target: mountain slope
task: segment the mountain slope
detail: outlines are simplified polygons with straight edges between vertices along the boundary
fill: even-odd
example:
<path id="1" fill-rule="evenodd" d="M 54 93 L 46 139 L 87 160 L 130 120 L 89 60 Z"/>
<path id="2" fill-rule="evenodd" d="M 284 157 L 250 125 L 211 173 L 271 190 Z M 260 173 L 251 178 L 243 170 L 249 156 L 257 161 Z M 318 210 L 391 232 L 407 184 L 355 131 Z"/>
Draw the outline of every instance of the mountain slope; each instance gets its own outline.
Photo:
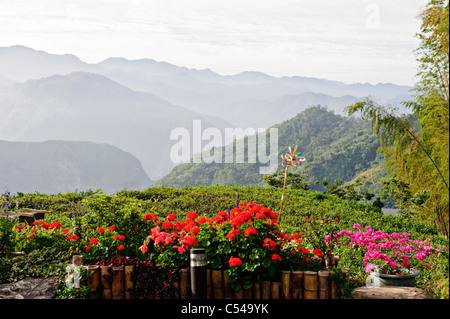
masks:
<path id="1" fill-rule="evenodd" d="M 317 180 L 322 180 L 326 178 L 330 181 L 341 178 L 346 182 L 350 181 L 358 174 L 367 170 L 380 163 L 376 153 L 379 146 L 379 140 L 377 136 L 373 135 L 369 124 L 357 119 L 344 117 L 335 114 L 325 108 L 317 106 L 309 108 L 290 120 L 274 126 L 278 131 L 278 160 L 282 152 L 287 152 L 289 147 L 298 146 L 299 151 L 304 152 L 305 161 L 300 169 L 309 171 L 308 183 L 312 184 Z M 164 185 L 178 187 L 182 187 L 186 185 L 251 185 L 264 184 L 261 180 L 262 176 L 259 172 L 260 163 L 247 163 L 187 163 L 179 165 L 163 178 L 157 181 L 155 185 Z M 279 160 L 278 169 L 283 169 Z"/>
<path id="2" fill-rule="evenodd" d="M 49 139 L 94 141 L 113 145 L 136 156 L 141 162 L 148 175 L 153 179 L 160 178 L 176 165 L 168 159 L 171 144 L 170 133 L 172 129 L 180 127 L 191 130 L 193 120 L 202 120 L 204 125 L 220 128 L 230 125 L 221 119 L 203 115 L 172 104 L 151 94 L 134 91 L 100 75 L 82 72 L 76 72 L 68 75 L 57 75 L 46 78 L 20 83 L 0 91 L 0 117 L 2 121 L 0 128 L 0 139 L 16 141 L 44 141 Z"/>
<path id="3" fill-rule="evenodd" d="M 125 189 L 143 189 L 149 186 L 152 182 L 145 173 L 139 160 L 132 155 L 110 145 L 97 143 L 68 141 L 48 141 L 36 143 L 32 142 L 14 142 L 0 141 L 0 187 L 7 187 L 10 192 L 30 192 L 53 193 L 102 188 L 105 193 L 113 193 Z"/>

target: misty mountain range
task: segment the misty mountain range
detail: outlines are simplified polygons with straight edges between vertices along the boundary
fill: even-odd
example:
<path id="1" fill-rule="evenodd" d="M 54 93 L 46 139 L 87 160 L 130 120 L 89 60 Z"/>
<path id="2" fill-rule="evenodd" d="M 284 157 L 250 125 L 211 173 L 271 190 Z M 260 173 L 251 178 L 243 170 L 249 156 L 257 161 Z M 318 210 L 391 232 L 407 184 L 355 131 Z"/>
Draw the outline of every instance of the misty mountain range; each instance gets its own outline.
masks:
<path id="1" fill-rule="evenodd" d="M 168 138 L 172 129 L 182 127 L 192 131 L 193 120 L 201 120 L 203 128 L 214 127 L 223 131 L 225 127 L 266 128 L 290 119 L 310 106 L 319 104 L 341 115 L 344 107 L 370 95 L 380 103 L 391 104 L 410 99 L 410 87 L 391 84 L 347 84 L 335 81 L 297 76 L 277 78 L 260 72 L 244 72 L 234 75 L 220 75 L 208 69 L 202 70 L 191 69 L 149 59 L 131 60 L 113 57 L 96 64 L 85 63 L 73 55 L 55 55 L 22 46 L 0 47 L 0 140 L 13 141 L 41 142 L 49 140 L 84 141 L 109 144 L 135 156 L 141 163 L 148 177 L 153 180 L 160 179 L 175 167 L 168 155 L 174 142 Z"/>

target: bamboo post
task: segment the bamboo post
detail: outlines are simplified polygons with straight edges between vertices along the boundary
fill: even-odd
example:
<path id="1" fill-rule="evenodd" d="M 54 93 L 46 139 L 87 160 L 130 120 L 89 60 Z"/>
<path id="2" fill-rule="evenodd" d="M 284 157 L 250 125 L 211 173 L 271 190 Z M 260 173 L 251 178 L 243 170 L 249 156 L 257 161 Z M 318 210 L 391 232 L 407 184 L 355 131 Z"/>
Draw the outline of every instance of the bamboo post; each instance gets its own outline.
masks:
<path id="1" fill-rule="evenodd" d="M 254 282 L 253 285 L 253 298 L 256 299 L 261 299 L 261 286 L 259 282 Z"/>
<path id="2" fill-rule="evenodd" d="M 190 269 L 188 268 L 185 268 L 181 269 L 180 289 L 180 295 L 181 299 L 189 299 L 190 297 L 190 275 Z"/>
<path id="3" fill-rule="evenodd" d="M 206 285 L 207 299 L 214 299 L 213 290 L 211 282 L 211 270 L 212 269 L 208 268 L 206 270 Z"/>
<path id="4" fill-rule="evenodd" d="M 173 282 L 172 284 L 175 290 L 175 294 L 173 298 L 174 299 L 180 299 L 180 280 Z"/>
<path id="5" fill-rule="evenodd" d="M 106 266 L 102 266 L 100 267 L 101 275 L 101 285 L 103 294 L 102 294 L 104 299 L 110 299 L 112 298 L 112 294 L 110 276 L 110 267 Z"/>
<path id="6" fill-rule="evenodd" d="M 281 282 L 271 282 L 271 299 L 280 299 L 280 292 Z"/>
<path id="7" fill-rule="evenodd" d="M 116 267 L 112 267 L 113 278 L 112 285 L 112 299 L 124 299 L 124 266 L 118 266 Z"/>
<path id="8" fill-rule="evenodd" d="M 283 270 L 285 271 L 281 271 L 281 295 L 282 299 L 291 299 L 291 271 Z"/>
<path id="9" fill-rule="evenodd" d="M 263 281 L 262 284 L 262 299 L 270 299 L 271 297 L 271 282 L 269 281 Z"/>
<path id="10" fill-rule="evenodd" d="M 292 299 L 303 299 L 303 280 L 304 272 L 302 271 L 294 271 L 292 274 Z"/>
<path id="11" fill-rule="evenodd" d="M 132 265 L 129 265 L 125 266 L 125 299 L 132 299 L 131 294 L 131 292 L 134 286 L 133 278 L 132 277 L 134 269 L 134 266 Z"/>
<path id="12" fill-rule="evenodd" d="M 99 288 L 100 286 L 100 270 L 98 265 L 90 265 L 86 267 L 90 274 L 89 274 L 87 279 L 88 283 L 88 287 L 92 289 L 93 290 L 89 295 L 89 299 L 99 299 L 100 293 L 101 292 Z"/>
<path id="13" fill-rule="evenodd" d="M 323 270 L 325 271 L 320 271 L 318 272 L 319 280 L 319 299 L 330 299 L 329 277 L 330 273 L 331 272 L 327 271 Z"/>
<path id="14" fill-rule="evenodd" d="M 253 287 L 249 287 L 249 288 L 244 289 L 244 298 L 247 299 L 253 299 Z"/>
<path id="15" fill-rule="evenodd" d="M 230 282 L 229 277 L 224 274 L 223 278 L 224 284 L 224 298 L 227 299 L 232 299 L 234 298 L 234 294 L 232 289 L 231 286 Z"/>
<path id="16" fill-rule="evenodd" d="M 305 271 L 304 274 L 304 299 L 318 299 L 318 274 L 317 272 L 309 271 Z"/>
<path id="17" fill-rule="evenodd" d="M 213 291 L 214 299 L 224 299 L 223 286 L 223 270 L 219 269 L 213 269 L 211 272 L 211 276 Z"/>
<path id="18" fill-rule="evenodd" d="M 234 292 L 235 299 L 244 299 L 244 291 L 241 285 L 240 288 Z"/>

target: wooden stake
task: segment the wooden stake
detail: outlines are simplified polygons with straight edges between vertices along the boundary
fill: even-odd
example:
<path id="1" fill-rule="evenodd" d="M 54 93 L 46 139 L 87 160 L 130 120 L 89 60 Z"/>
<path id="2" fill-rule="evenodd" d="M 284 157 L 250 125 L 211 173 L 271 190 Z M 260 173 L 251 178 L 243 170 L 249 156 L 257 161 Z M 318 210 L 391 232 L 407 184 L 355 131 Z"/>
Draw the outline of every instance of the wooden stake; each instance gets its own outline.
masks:
<path id="1" fill-rule="evenodd" d="M 206 270 L 206 287 L 207 299 L 214 299 L 213 290 L 211 282 L 211 270 L 212 269 L 208 268 Z"/>
<path id="2" fill-rule="evenodd" d="M 100 267 L 101 271 L 101 285 L 103 294 L 102 294 L 104 299 L 110 299 L 112 298 L 112 294 L 110 276 L 110 267 L 106 266 L 102 266 Z"/>
<path id="3" fill-rule="evenodd" d="M 303 299 L 303 287 L 304 283 L 303 282 L 303 278 L 304 272 L 302 271 L 294 271 L 292 274 L 292 299 Z"/>
<path id="4" fill-rule="evenodd" d="M 113 278 L 112 285 L 112 299 L 124 299 L 124 266 L 118 266 L 116 267 L 112 267 Z"/>
<path id="5" fill-rule="evenodd" d="M 181 269 L 180 289 L 180 293 L 181 299 L 189 299 L 190 297 L 190 268 L 185 268 Z"/>
<path id="6" fill-rule="evenodd" d="M 304 274 L 304 299 L 318 299 L 318 274 L 317 272 L 309 271 L 305 271 Z"/>
<path id="7" fill-rule="evenodd" d="M 262 299 L 271 299 L 271 282 L 269 281 L 263 281 L 262 284 Z"/>
<path id="8" fill-rule="evenodd" d="M 129 265 L 125 266 L 125 299 L 132 299 L 131 293 L 134 286 L 133 278 L 132 278 L 134 270 L 134 265 Z"/>
<path id="9" fill-rule="evenodd" d="M 256 299 L 261 299 L 261 286 L 259 282 L 254 282 L 253 285 L 253 298 Z"/>
<path id="10" fill-rule="evenodd" d="M 291 271 L 289 271 L 283 270 L 285 271 L 281 271 L 281 295 L 282 299 L 290 299 L 291 297 Z"/>
<path id="11" fill-rule="evenodd" d="M 284 198 L 286 185 L 286 184 L 288 169 L 288 167 L 287 166 L 285 170 L 284 181 L 283 190 L 281 199 L 280 210 L 278 216 L 278 223 L 282 222 L 281 221 L 281 215 Z"/>
<path id="12" fill-rule="evenodd" d="M 251 288 L 244 289 L 244 298 L 247 299 L 253 299 L 253 287 L 249 287 Z"/>
<path id="13" fill-rule="evenodd" d="M 223 287 L 224 286 L 223 279 L 223 270 L 219 269 L 213 269 L 211 272 L 211 277 L 214 295 L 214 299 L 222 299 L 224 298 Z"/>
<path id="14" fill-rule="evenodd" d="M 271 282 L 271 299 L 280 299 L 280 292 L 281 282 Z"/>
<path id="15" fill-rule="evenodd" d="M 330 273 L 329 271 L 320 271 L 318 272 L 319 280 L 319 299 L 330 299 L 330 298 L 329 277 Z"/>
<path id="16" fill-rule="evenodd" d="M 100 270 L 98 265 L 90 265 L 86 267 L 89 272 L 91 272 L 88 276 L 87 280 L 88 282 L 88 287 L 92 289 L 93 290 L 89 295 L 89 299 L 99 299 L 101 291 L 99 288 L 101 287 L 100 284 Z"/>
<path id="17" fill-rule="evenodd" d="M 242 287 L 242 286 L 237 290 L 235 290 L 234 295 L 235 295 L 235 299 L 244 299 L 244 291 Z"/>

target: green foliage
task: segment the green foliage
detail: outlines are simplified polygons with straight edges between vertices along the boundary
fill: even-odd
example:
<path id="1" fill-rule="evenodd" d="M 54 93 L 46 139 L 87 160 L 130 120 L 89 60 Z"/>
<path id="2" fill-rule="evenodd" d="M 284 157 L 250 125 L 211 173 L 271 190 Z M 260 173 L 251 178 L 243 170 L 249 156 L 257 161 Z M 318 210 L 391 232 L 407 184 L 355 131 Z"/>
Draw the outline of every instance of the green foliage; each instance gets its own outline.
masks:
<path id="1" fill-rule="evenodd" d="M 286 186 L 288 188 L 296 189 L 309 190 L 311 186 L 303 181 L 307 176 L 307 172 L 301 170 L 298 174 L 287 171 Z M 282 188 L 284 184 L 284 180 L 285 172 L 281 170 L 276 173 L 264 176 L 260 179 L 264 181 L 270 186 Z"/>
<path id="2" fill-rule="evenodd" d="M 373 135 L 368 124 L 363 121 L 337 115 L 323 107 L 318 106 L 307 109 L 291 119 L 275 126 L 278 130 L 278 145 L 279 152 L 278 157 L 292 145 L 298 145 L 299 151 L 303 152 L 306 159 L 302 167 L 308 171 L 308 176 L 301 173 L 299 169 L 292 170 L 292 174 L 302 174 L 304 186 L 308 184 L 316 190 L 323 190 L 319 186 L 315 186 L 313 182 L 332 176 L 337 179 L 341 179 L 345 182 L 349 182 L 358 174 L 370 169 L 375 165 L 379 165 L 376 152 L 379 146 L 378 136 Z M 263 185 L 259 171 L 261 164 L 257 163 L 187 163 L 179 165 L 163 178 L 154 184 L 178 187 L 204 185 L 240 185 L 244 186 Z M 248 146 L 245 142 L 245 155 L 248 155 Z M 277 170 L 283 170 L 280 160 Z M 272 181 L 274 176 L 267 177 Z M 271 145 L 268 140 L 267 145 Z"/>
<path id="3" fill-rule="evenodd" d="M 47 225 L 54 223 L 61 217 L 63 226 L 53 229 L 47 229 L 41 224 L 29 226 L 22 224 L 23 229 L 13 228 L 14 238 L 18 238 L 32 229 L 36 229 L 36 236 L 53 240 L 53 247 L 45 247 L 44 241 L 33 250 L 29 249 L 26 254 L 0 259 L 0 278 L 2 282 L 14 281 L 29 276 L 63 275 L 73 253 L 83 254 L 86 262 L 90 263 L 101 258 L 128 256 L 137 260 L 144 260 L 155 252 L 149 244 L 149 250 L 145 256 L 138 249 L 143 243 L 151 228 L 155 227 L 155 221 L 147 219 L 145 224 L 141 219 L 147 215 L 156 214 L 162 219 L 173 212 L 180 221 L 190 212 L 194 211 L 207 218 L 212 218 L 219 212 L 235 208 L 237 193 L 241 202 L 253 202 L 272 209 L 279 208 L 282 188 L 257 186 L 252 187 L 236 186 L 207 186 L 192 187 L 188 186 L 182 188 L 160 187 L 152 187 L 142 191 L 122 191 L 114 195 L 94 194 L 86 194 L 76 202 L 77 209 L 73 212 L 71 193 L 50 197 L 40 194 L 29 194 L 22 196 L 31 202 L 40 203 L 44 198 L 51 211 L 51 199 L 59 206 L 63 202 L 67 203 L 67 211 L 47 214 L 42 222 Z M 406 216 L 384 215 L 376 207 L 352 200 L 343 199 L 329 193 L 315 192 L 286 188 L 283 212 L 283 219 L 278 228 L 286 234 L 301 234 L 302 243 L 284 243 L 285 250 L 274 251 L 245 250 L 251 245 L 251 237 L 240 238 L 237 243 L 241 250 L 243 265 L 233 271 L 246 273 L 242 282 L 249 283 L 252 268 L 259 262 L 264 263 L 264 267 L 271 265 L 271 255 L 276 252 L 284 262 L 295 257 L 289 251 L 298 244 L 311 251 L 317 246 L 325 256 L 332 252 L 340 257 L 340 266 L 349 268 L 351 277 L 359 283 L 363 284 L 367 275 L 361 265 L 364 255 L 357 249 L 323 242 L 324 236 L 335 231 L 334 227 L 351 230 L 355 223 L 385 232 L 408 232 L 415 238 L 422 240 L 430 237 L 433 247 L 448 247 L 448 240 L 440 236 L 432 226 L 417 219 L 414 215 Z M 211 268 L 219 268 L 228 264 L 230 256 L 237 257 L 226 239 L 231 229 L 230 225 L 204 232 L 197 238 L 207 251 Z M 445 296 L 445 281 L 448 276 L 448 261 L 437 255 L 432 268 L 421 270 L 421 278 L 420 287 L 442 287 L 431 290 L 438 295 Z M 101 252 L 96 256 L 91 255 L 85 250 L 89 244 L 92 248 L 91 252 L 95 252 L 95 244 L 111 248 L 110 253 Z M 321 260 L 318 265 L 306 264 L 303 259 L 295 261 L 303 268 L 320 269 Z M 15 240 L 13 250 L 22 251 L 21 241 Z M 120 244 L 134 249 L 117 252 L 116 247 Z M 122 235 L 127 233 L 123 241 L 114 240 L 114 236 Z M 205 223 L 199 226 L 203 231 L 208 228 L 209 224 Z M 276 273 L 288 263 L 273 268 Z M 70 236 L 77 234 L 78 240 L 67 240 Z M 250 224 L 240 225 L 243 233 Z M 92 238 L 100 239 L 98 243 L 90 244 Z M 63 236 L 58 233 L 65 229 L 69 231 Z M 105 232 L 100 234 L 97 227 L 103 227 Z M 108 226 L 117 226 L 113 231 L 108 230 Z M 51 236 L 61 236 L 61 241 L 55 238 Z M 170 263 L 170 253 L 165 257 Z M 142 228 L 135 230 L 137 224 Z M 180 204 L 180 197 L 185 202 Z"/>
<path id="4" fill-rule="evenodd" d="M 66 267 L 71 261 L 72 255 L 68 252 L 59 250 L 53 247 L 47 247 L 42 249 L 33 251 L 27 254 L 16 255 L 9 258 L 0 258 L 0 283 L 13 282 L 20 280 L 26 277 L 51 277 L 55 276 L 62 279 L 64 276 Z"/>
<path id="5" fill-rule="evenodd" d="M 369 99 L 347 107 L 349 115 L 360 111 L 362 119 L 371 122 L 372 128 L 376 134 L 380 134 L 381 149 L 387 162 L 389 174 L 407 185 L 412 197 L 416 196 L 416 201 L 404 201 L 402 192 L 396 192 L 401 197 L 396 200 L 405 208 L 415 211 L 422 217 L 431 221 L 443 235 L 448 236 L 449 208 L 449 105 L 448 93 L 449 89 L 448 39 L 449 35 L 448 24 L 449 2 L 444 0 L 431 0 L 421 14 L 422 23 L 421 30 L 418 36 L 421 42 L 419 47 L 416 51 L 419 64 L 418 81 L 414 90 L 416 94 L 414 101 L 404 104 L 413 111 L 414 116 L 397 115 L 395 109 L 391 107 L 378 105 Z M 415 204 L 422 201 L 419 206 Z"/>

